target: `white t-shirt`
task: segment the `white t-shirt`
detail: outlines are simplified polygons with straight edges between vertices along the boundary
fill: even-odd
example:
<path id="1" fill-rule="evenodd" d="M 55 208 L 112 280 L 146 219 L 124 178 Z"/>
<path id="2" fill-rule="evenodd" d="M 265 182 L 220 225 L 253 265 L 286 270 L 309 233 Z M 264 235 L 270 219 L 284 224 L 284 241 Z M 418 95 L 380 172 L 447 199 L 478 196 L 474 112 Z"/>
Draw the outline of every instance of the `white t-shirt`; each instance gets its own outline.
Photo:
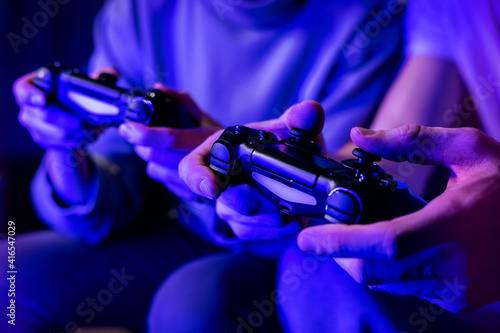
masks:
<path id="1" fill-rule="evenodd" d="M 479 115 L 484 131 L 500 142 L 500 0 L 409 0 L 406 22 L 406 56 L 417 55 L 425 55 L 438 57 L 449 60 L 455 63 L 471 96 L 463 101 L 461 110 L 462 120 L 468 116 L 472 107 L 473 101 L 478 109 Z M 460 126 L 460 119 L 456 125 Z"/>

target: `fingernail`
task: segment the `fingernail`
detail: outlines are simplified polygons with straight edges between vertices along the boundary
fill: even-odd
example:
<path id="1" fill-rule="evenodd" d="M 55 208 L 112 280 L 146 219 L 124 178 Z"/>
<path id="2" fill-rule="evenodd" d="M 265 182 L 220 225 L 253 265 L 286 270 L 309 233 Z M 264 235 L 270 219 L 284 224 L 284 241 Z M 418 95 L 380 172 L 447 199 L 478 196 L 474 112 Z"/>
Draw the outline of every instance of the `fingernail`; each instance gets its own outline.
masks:
<path id="1" fill-rule="evenodd" d="M 203 195 L 208 198 L 212 200 L 213 200 L 216 198 L 215 191 L 210 185 L 208 179 L 203 179 L 200 184 L 200 189 Z"/>
<path id="2" fill-rule="evenodd" d="M 42 95 L 38 94 L 31 94 L 29 98 L 31 104 L 35 106 L 45 106 L 45 99 Z"/>
<path id="3" fill-rule="evenodd" d="M 119 126 L 119 132 L 121 136 L 127 139 L 130 139 L 134 134 L 134 128 L 129 124 L 126 123 Z"/>
<path id="4" fill-rule="evenodd" d="M 360 135 L 365 136 L 369 136 L 377 134 L 378 131 L 364 128 L 360 127 L 355 127 L 355 129 Z"/>
<path id="5" fill-rule="evenodd" d="M 303 232 L 299 234 L 297 241 L 297 243 L 300 249 L 305 252 L 311 253 L 315 253 L 316 245 L 316 238 L 306 232 Z"/>

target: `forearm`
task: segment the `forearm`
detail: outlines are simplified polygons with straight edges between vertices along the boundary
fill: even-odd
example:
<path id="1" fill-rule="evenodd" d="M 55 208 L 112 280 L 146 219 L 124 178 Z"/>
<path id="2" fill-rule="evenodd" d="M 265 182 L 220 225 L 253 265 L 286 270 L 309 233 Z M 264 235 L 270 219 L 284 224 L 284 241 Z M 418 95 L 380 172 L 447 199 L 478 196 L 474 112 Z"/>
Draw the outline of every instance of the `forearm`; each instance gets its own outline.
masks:
<path id="1" fill-rule="evenodd" d="M 451 62 L 437 58 L 421 56 L 413 56 L 406 60 L 401 70 L 384 98 L 370 127 L 372 129 L 390 129 L 409 124 L 416 124 L 430 126 L 451 127 L 457 122 L 455 117 L 459 116 L 457 107 L 462 106 L 466 95 L 466 90 L 456 66 Z"/>
<path id="2" fill-rule="evenodd" d="M 89 196 L 90 184 L 92 179 L 95 175 L 87 152 L 83 149 L 70 150 L 58 149 L 50 149 L 46 151 L 44 160 L 47 170 L 48 176 L 54 188 L 55 194 L 61 202 L 68 205 L 81 204 L 87 202 Z"/>
<path id="3" fill-rule="evenodd" d="M 125 143 L 117 134 L 115 129 L 108 129 L 98 143 L 89 148 L 90 154 L 86 157 L 88 162 L 87 167 L 92 171 L 88 186 L 86 199 L 79 203 L 68 204 L 62 201 L 53 180 L 54 176 L 50 175 L 49 166 L 54 168 L 55 164 L 47 161 L 49 155 L 45 155 L 32 183 L 31 191 L 34 206 L 41 219 L 49 226 L 70 238 L 96 244 L 106 238 L 109 234 L 120 230 L 136 217 L 142 208 L 144 203 L 145 163 L 133 153 L 131 146 Z M 65 183 L 61 181 L 60 185 L 64 187 Z"/>

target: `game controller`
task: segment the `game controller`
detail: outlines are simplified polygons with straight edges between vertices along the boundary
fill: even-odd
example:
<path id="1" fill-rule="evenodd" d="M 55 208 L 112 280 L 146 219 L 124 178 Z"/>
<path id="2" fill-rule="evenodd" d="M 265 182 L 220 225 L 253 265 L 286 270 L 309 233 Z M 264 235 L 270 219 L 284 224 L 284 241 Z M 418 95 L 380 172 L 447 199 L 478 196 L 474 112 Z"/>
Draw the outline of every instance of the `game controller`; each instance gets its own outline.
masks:
<path id="1" fill-rule="evenodd" d="M 195 122 L 186 114 L 185 107 L 160 90 L 152 89 L 146 93 L 141 91 L 121 88 L 116 86 L 117 78 L 111 74 L 101 73 L 98 79 L 93 79 L 83 74 L 79 70 L 65 67 L 58 62 L 55 62 L 38 70 L 33 84 L 46 94 L 48 103 L 54 103 L 79 115 L 86 123 L 96 126 L 116 126 L 126 121 L 132 121 L 151 126 L 162 126 L 178 128 L 195 127 Z"/>
<path id="2" fill-rule="evenodd" d="M 210 167 L 217 175 L 224 190 L 230 185 L 246 183 L 254 187 L 283 212 L 294 217 L 305 217 L 323 219 L 329 223 L 362 224 L 391 219 L 414 212 L 425 206 L 426 202 L 411 192 L 405 184 L 395 179 L 374 162 L 382 161 L 380 157 L 357 148 L 352 153 L 358 158 L 345 160 L 340 163 L 321 155 L 321 147 L 311 139 L 318 134 L 293 128 L 290 132 L 292 136 L 280 141 L 273 133 L 240 126 L 227 127 L 211 148 Z"/>

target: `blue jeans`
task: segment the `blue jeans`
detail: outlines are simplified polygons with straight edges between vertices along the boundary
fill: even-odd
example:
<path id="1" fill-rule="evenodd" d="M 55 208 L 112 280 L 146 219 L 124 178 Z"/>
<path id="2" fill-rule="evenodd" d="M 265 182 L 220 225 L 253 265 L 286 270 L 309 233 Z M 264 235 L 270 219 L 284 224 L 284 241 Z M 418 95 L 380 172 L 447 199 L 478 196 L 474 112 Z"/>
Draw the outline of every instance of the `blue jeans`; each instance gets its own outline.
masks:
<path id="1" fill-rule="evenodd" d="M 285 332 L 298 333 L 361 332 L 402 333 L 461 332 L 498 332 L 498 318 L 500 318 L 500 303 L 490 305 L 465 314 L 452 314 L 441 308 L 419 298 L 395 295 L 373 291 L 357 283 L 331 258 L 310 255 L 303 252 L 296 246 L 292 246 L 281 258 L 278 273 L 278 288 L 282 295 L 279 311 L 281 322 Z"/>
<path id="2" fill-rule="evenodd" d="M 197 333 L 201 332 L 220 333 L 230 332 L 243 333 L 275 333 L 280 332 L 276 308 L 277 298 L 275 285 L 276 269 L 276 261 L 260 258 L 244 254 L 225 253 L 213 255 L 196 260 L 184 266 L 171 275 L 157 292 L 151 309 L 148 323 L 150 333 L 163 333 L 167 332 L 184 333 Z"/>
<path id="3" fill-rule="evenodd" d="M 40 231 L 16 235 L 16 263 L 15 298 L 6 296 L 11 284 L 4 276 L 7 269 L 6 240 L 0 240 L 0 270 L 2 277 L 0 281 L 0 306 L 2 310 L 0 318 L 0 332 L 25 333 L 32 332 L 49 333 L 72 332 L 81 326 L 119 326 L 128 328 L 136 332 L 145 332 L 147 314 L 154 294 L 169 274 L 180 266 L 196 258 L 219 250 L 179 227 L 171 226 L 140 232 L 135 231 L 117 239 L 95 246 L 90 246 L 73 242 L 51 231 Z M 8 324 L 7 309 L 9 299 L 15 299 L 15 326 Z"/>

